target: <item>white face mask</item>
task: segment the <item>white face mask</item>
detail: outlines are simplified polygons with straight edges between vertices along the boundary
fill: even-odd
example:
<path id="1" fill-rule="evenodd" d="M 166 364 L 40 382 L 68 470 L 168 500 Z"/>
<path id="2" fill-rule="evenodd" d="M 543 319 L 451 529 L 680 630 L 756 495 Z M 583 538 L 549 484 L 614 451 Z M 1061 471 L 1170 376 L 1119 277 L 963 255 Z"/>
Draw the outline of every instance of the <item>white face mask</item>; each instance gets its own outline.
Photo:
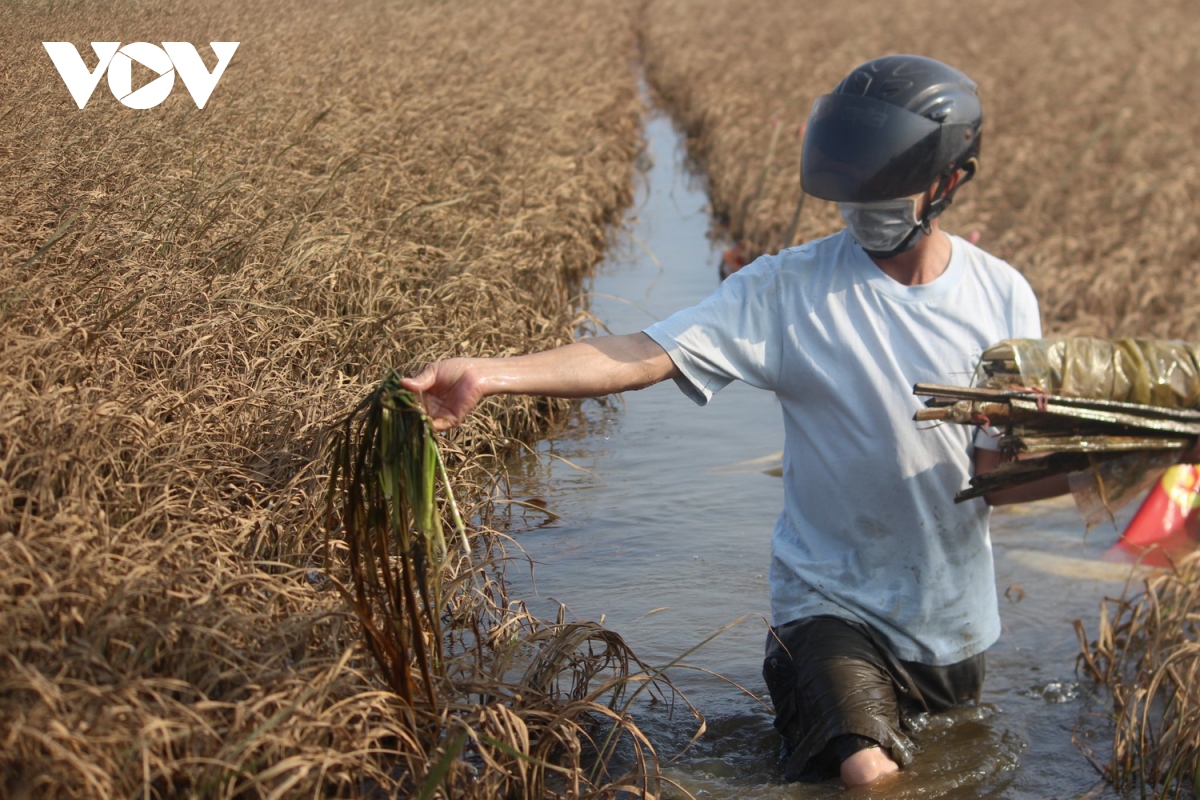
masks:
<path id="1" fill-rule="evenodd" d="M 851 236 L 869 253 L 888 253 L 897 249 L 921 222 L 916 218 L 919 196 L 869 203 L 839 203 L 839 208 Z"/>

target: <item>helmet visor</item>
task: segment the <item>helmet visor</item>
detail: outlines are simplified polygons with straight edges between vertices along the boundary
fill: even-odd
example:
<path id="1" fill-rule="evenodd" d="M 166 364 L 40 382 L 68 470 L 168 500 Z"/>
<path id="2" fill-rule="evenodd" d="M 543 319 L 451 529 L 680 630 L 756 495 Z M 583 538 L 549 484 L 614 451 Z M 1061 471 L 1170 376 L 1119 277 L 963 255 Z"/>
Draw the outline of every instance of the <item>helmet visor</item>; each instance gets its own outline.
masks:
<path id="1" fill-rule="evenodd" d="M 939 123 L 881 100 L 857 95 L 830 94 L 819 97 L 814 104 L 804 139 L 802 158 L 802 181 L 804 190 L 815 197 L 833 201 L 861 203 L 895 199 L 924 191 L 937 175 L 933 168 L 937 155 L 941 131 Z"/>

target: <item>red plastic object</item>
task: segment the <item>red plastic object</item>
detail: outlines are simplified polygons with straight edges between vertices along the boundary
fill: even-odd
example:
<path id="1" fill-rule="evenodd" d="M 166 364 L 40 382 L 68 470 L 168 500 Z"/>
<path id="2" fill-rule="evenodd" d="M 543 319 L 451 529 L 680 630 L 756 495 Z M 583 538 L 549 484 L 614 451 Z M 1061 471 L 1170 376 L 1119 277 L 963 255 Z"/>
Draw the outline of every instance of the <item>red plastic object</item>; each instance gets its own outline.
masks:
<path id="1" fill-rule="evenodd" d="M 739 270 L 746 265 L 744 250 L 740 242 L 723 252 L 721 264 L 719 270 L 721 279 L 723 280 Z"/>
<path id="2" fill-rule="evenodd" d="M 1118 542 L 1105 553 L 1104 560 L 1136 562 L 1149 566 L 1168 567 L 1182 556 L 1194 550 L 1200 542 L 1200 468 L 1193 465 L 1177 465 L 1168 469 L 1161 479 L 1151 490 Z"/>

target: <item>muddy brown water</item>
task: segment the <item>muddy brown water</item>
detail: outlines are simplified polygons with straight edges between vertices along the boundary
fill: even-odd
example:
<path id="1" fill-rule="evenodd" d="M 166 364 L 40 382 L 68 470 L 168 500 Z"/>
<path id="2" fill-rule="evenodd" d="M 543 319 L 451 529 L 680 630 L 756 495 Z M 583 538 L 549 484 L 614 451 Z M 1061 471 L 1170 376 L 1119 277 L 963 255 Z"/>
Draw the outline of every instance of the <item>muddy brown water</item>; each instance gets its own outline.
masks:
<path id="1" fill-rule="evenodd" d="M 514 499 L 543 498 L 557 520 L 533 511 L 514 510 L 514 530 L 534 569 L 518 561 L 507 570 L 511 593 L 544 618 L 554 618 L 562 604 L 567 619 L 604 620 L 650 665 L 664 665 L 742 617 L 746 618 L 685 658 L 688 664 L 723 675 L 675 668 L 672 679 L 707 718 L 707 732 L 666 773 L 698 798 L 921 797 L 1114 798 L 1072 738 L 1103 757 L 1108 738 L 1103 701 L 1074 669 L 1078 646 L 1071 622 L 1080 618 L 1094 633 L 1102 597 L 1121 594 L 1121 575 L 1094 560 L 1118 535 L 1111 525 L 1087 534 L 1070 498 L 996 511 L 991 522 L 1004 634 L 990 652 L 982 706 L 919 720 L 922 754 L 890 785 L 850 793 L 837 784 L 784 786 L 760 669 L 769 604 L 766 578 L 771 530 L 782 503 L 782 481 L 762 471 L 782 445 L 782 419 L 774 395 L 735 383 L 699 409 L 669 382 L 615 400 L 586 402 L 568 429 L 510 465 Z M 684 168 L 679 135 L 662 115 L 650 115 L 638 197 L 619 243 L 590 285 L 592 312 L 614 333 L 632 332 L 702 299 L 716 287 L 720 245 L 711 241 L 704 189 Z M 639 708 L 637 721 L 664 755 L 675 755 L 696 730 L 695 721 L 682 705 Z M 869 476 L 847 492 L 870 492 Z"/>

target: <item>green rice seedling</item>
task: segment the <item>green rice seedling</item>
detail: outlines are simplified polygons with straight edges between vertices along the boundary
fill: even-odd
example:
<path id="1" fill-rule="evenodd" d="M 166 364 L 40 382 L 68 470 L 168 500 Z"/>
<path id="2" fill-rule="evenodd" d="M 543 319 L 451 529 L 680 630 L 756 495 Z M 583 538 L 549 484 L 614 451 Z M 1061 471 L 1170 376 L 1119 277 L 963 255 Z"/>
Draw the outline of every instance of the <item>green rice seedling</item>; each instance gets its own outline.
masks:
<path id="1" fill-rule="evenodd" d="M 436 488 L 442 482 L 446 503 L 463 547 L 469 549 L 464 528 L 431 427 L 416 397 L 400 387 L 398 375 L 392 372 L 343 421 L 333 443 L 327 507 L 326 570 L 359 619 L 369 647 L 393 690 L 412 707 L 418 681 L 423 686 L 430 709 L 437 710 L 435 680 L 444 678 L 441 625 L 443 568 L 448 556 Z M 346 544 L 350 577 L 348 586 L 337 578 L 329 543 L 338 534 Z"/>

